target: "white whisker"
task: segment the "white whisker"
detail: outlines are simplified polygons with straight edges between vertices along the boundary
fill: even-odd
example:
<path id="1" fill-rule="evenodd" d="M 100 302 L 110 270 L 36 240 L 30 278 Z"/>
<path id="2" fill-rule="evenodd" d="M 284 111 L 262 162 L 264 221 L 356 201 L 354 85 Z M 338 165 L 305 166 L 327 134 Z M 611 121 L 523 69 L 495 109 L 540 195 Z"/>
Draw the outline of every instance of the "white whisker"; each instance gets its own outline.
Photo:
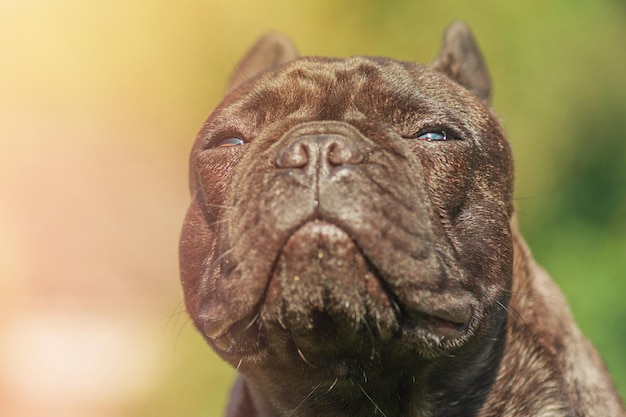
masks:
<path id="1" fill-rule="evenodd" d="M 309 394 L 297 405 L 295 409 L 292 410 L 288 416 L 289 417 L 293 416 L 298 409 L 312 396 L 319 387 L 321 384 L 321 382 L 314 387 L 313 388 Z"/>
<path id="2" fill-rule="evenodd" d="M 310 363 L 306 358 L 303 353 L 298 347 L 297 350 L 297 351 L 302 360 L 308 365 L 313 368 L 315 368 L 315 366 Z"/>
<path id="3" fill-rule="evenodd" d="M 383 417 L 387 417 L 386 415 L 374 401 L 366 391 L 360 383 L 358 383 L 358 385 L 361 390 L 368 400 L 373 404 L 375 408 L 375 412 L 379 412 L 381 413 Z"/>

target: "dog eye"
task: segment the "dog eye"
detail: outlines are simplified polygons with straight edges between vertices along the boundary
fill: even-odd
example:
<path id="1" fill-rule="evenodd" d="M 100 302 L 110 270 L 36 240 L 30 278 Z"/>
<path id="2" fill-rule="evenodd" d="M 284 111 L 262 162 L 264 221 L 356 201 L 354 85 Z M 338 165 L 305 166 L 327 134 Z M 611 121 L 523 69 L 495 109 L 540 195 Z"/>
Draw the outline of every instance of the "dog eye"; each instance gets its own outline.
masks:
<path id="1" fill-rule="evenodd" d="M 436 141 L 444 141 L 449 140 L 445 131 L 433 131 L 431 132 L 426 132 L 419 134 L 416 138 L 420 140 L 429 141 L 427 142 Z"/>
<path id="2" fill-rule="evenodd" d="M 217 143 L 216 147 L 232 147 L 242 145 L 245 143 L 241 138 L 237 137 L 226 137 Z"/>

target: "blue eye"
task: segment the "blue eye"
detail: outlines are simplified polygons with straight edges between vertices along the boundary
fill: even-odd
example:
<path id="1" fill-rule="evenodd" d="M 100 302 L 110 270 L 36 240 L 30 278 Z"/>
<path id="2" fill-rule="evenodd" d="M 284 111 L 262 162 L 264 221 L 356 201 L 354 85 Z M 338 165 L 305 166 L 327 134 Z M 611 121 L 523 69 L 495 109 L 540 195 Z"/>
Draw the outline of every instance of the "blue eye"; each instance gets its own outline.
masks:
<path id="1" fill-rule="evenodd" d="M 217 147 L 232 147 L 242 145 L 245 143 L 241 138 L 237 137 L 227 137 L 218 142 Z"/>
<path id="2" fill-rule="evenodd" d="M 445 131 L 441 131 L 437 132 L 426 132 L 421 134 L 416 138 L 418 139 L 430 142 L 433 141 L 445 141 L 448 139 Z"/>

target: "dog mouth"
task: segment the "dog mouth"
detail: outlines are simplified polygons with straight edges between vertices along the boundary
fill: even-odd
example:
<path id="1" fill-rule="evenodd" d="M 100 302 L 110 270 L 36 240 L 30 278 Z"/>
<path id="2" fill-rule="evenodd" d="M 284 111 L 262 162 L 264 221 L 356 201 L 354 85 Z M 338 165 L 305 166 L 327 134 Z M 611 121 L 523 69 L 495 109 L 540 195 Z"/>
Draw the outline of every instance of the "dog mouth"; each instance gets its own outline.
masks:
<path id="1" fill-rule="evenodd" d="M 417 337 L 427 348 L 436 348 L 460 340 L 467 334 L 473 314 L 472 303 L 447 294 L 436 293 L 428 289 L 402 288 L 390 283 L 384 272 L 379 271 L 356 240 L 345 229 L 335 224 L 317 219 L 306 222 L 289 236 L 277 257 L 263 297 L 247 316 L 237 321 L 225 331 L 212 339 L 215 346 L 224 353 L 250 348 L 258 350 L 266 332 L 282 333 L 298 346 L 306 347 L 307 351 L 322 349 L 325 355 L 340 355 L 342 351 L 358 349 L 369 352 L 377 350 L 372 346 L 385 344 L 409 334 L 411 338 Z"/>

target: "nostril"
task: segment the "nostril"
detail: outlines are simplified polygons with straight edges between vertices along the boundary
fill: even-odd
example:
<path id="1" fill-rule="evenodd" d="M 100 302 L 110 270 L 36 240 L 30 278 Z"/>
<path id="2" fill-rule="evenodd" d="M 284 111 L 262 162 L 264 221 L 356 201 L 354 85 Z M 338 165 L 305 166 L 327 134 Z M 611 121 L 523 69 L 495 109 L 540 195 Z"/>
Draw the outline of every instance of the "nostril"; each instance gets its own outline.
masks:
<path id="1" fill-rule="evenodd" d="M 349 165 L 356 165 L 361 163 L 364 161 L 365 157 L 364 153 L 355 145 L 349 141 L 343 138 L 339 140 L 333 140 L 328 147 L 328 156 L 327 154 L 328 161 L 332 166 Z"/>
<path id="2" fill-rule="evenodd" d="M 307 147 L 300 141 L 295 141 L 285 147 L 276 157 L 276 163 L 279 168 L 304 168 L 309 162 L 309 153 Z"/>

